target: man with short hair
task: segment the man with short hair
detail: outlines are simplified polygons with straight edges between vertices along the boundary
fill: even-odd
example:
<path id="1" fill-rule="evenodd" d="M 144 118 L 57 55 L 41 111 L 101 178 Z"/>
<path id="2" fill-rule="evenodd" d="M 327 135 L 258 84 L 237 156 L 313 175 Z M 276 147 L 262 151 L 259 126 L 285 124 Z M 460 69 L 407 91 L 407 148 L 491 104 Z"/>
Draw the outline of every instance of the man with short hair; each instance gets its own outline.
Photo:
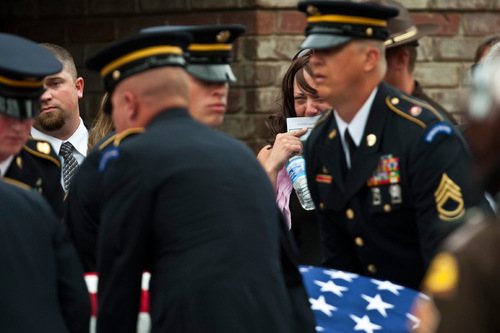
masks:
<path id="1" fill-rule="evenodd" d="M 234 56 L 232 50 L 234 42 L 246 29 L 243 25 L 231 25 L 195 26 L 162 26 L 143 29 L 143 33 L 166 30 L 182 30 L 190 32 L 193 37 L 193 42 L 188 48 L 186 56 L 187 63 L 186 70 L 188 74 L 189 100 L 189 112 L 194 119 L 211 127 L 216 127 L 222 124 L 227 110 L 229 87 L 229 82 L 236 82 L 236 78 L 231 69 L 230 64 Z"/>
<path id="2" fill-rule="evenodd" d="M 253 153 L 240 142 L 195 121 L 188 113 L 189 98 L 187 80 L 182 54 L 190 42 L 190 35 L 180 30 L 136 35 L 116 42 L 91 55 L 86 62 L 87 68 L 100 72 L 112 105 L 112 117 L 118 134 L 102 152 L 99 163 L 101 179 L 102 200 L 97 251 L 97 266 L 99 285 L 97 332 L 135 332 L 140 295 L 141 277 L 144 270 L 150 271 L 150 312 L 153 332 L 314 332 L 314 322 L 310 308 L 296 313 L 287 289 L 290 284 L 302 289 L 301 301 L 308 302 L 297 265 L 284 259 L 287 255 L 282 249 L 284 222 L 275 204 L 273 189 Z M 300 326 L 296 317 L 307 318 Z M 295 275 L 284 276 L 287 271 L 293 271 Z"/>
<path id="3" fill-rule="evenodd" d="M 41 97 L 41 105 L 42 109 L 39 116 L 35 121 L 31 133 L 33 137 L 43 139 L 49 141 L 52 146 L 59 154 L 62 160 L 62 165 L 61 184 L 64 190 L 68 190 L 69 183 L 73 173 L 87 155 L 88 131 L 83 122 L 80 116 L 78 100 L 83 97 L 84 82 L 83 78 L 77 76 L 77 72 L 73 58 L 67 50 L 60 46 L 55 44 L 43 43 L 42 46 L 54 54 L 63 64 L 63 71 L 46 77 L 44 83 L 46 90 Z"/>
<path id="4" fill-rule="evenodd" d="M 437 102 L 425 93 L 421 85 L 414 77 L 414 72 L 417 59 L 417 54 L 418 40 L 423 37 L 433 33 L 438 30 L 438 26 L 434 24 L 419 24 L 415 25 L 407 9 L 400 2 L 393 0 L 370 0 L 367 2 L 393 7 L 399 9 L 399 14 L 395 17 L 388 19 L 387 23 L 390 34 L 385 43 L 386 49 L 387 71 L 385 77 L 385 81 L 389 84 L 403 91 L 407 94 L 415 97 L 428 103 L 434 108 L 445 115 L 454 125 L 458 125 L 452 114 L 447 111 Z"/>
<path id="5" fill-rule="evenodd" d="M 332 107 L 318 122 L 305 145 L 305 153 L 308 183 L 317 210 L 323 249 L 323 264 L 328 267 L 357 273 L 418 289 L 426 269 L 443 237 L 459 225 L 467 209 L 486 199 L 474 197 L 468 183 L 468 165 L 471 160 L 462 137 L 446 119 L 427 104 L 407 95 L 383 82 L 386 70 L 384 41 L 388 38 L 387 20 L 397 15 L 398 9 L 374 4 L 339 1 L 302 1 L 297 7 L 308 14 L 307 38 L 300 48 L 314 48 L 310 61 L 318 92 Z"/>

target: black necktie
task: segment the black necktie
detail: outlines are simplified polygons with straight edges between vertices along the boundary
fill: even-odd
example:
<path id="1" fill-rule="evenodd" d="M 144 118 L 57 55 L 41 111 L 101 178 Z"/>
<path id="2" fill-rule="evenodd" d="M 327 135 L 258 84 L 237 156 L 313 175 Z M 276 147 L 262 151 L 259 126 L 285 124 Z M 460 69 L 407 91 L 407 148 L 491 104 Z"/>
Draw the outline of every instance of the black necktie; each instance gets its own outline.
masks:
<path id="1" fill-rule="evenodd" d="M 63 176 L 65 188 L 65 191 L 67 191 L 69 187 L 70 181 L 75 171 L 78 166 L 78 163 L 75 157 L 73 156 L 72 151 L 74 149 L 73 145 L 69 142 L 63 142 L 61 146 L 59 154 L 63 157 L 64 161 L 63 170 Z"/>
<path id="2" fill-rule="evenodd" d="M 352 138 L 350 134 L 348 129 L 346 128 L 344 135 L 344 138 L 348 146 L 349 150 L 350 162 L 352 168 L 352 163 L 354 154 L 357 148 L 357 147 Z"/>

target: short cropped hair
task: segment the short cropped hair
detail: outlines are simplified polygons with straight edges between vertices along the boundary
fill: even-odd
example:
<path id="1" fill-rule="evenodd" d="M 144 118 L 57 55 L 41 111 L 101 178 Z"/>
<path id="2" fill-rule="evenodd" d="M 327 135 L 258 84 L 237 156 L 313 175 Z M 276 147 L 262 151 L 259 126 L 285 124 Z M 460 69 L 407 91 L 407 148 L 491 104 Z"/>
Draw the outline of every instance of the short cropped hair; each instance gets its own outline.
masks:
<path id="1" fill-rule="evenodd" d="M 70 73 L 74 80 L 76 80 L 78 76 L 77 77 L 77 72 L 73 57 L 71 55 L 66 49 L 58 45 L 49 43 L 40 43 L 40 45 L 48 50 L 52 53 L 57 57 L 59 61 L 61 61 L 63 65 L 63 69 Z"/>

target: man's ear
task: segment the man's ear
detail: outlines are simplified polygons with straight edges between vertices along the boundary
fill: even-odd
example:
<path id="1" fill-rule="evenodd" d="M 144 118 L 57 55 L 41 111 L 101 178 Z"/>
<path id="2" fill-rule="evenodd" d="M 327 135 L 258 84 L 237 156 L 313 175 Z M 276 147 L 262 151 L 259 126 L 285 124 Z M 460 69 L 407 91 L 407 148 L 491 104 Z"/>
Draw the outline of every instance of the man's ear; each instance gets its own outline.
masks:
<path id="1" fill-rule="evenodd" d="M 75 88 L 76 86 L 77 94 L 79 99 L 83 97 L 84 81 L 82 77 L 78 77 L 75 82 Z"/>
<path id="2" fill-rule="evenodd" d="M 367 72 L 374 70 L 376 68 L 381 55 L 378 49 L 378 48 L 370 46 L 365 49 L 365 60 L 364 64 L 363 69 Z"/>
<path id="3" fill-rule="evenodd" d="M 136 95 L 129 91 L 128 91 L 124 93 L 123 97 L 125 101 L 126 109 L 126 113 L 127 117 L 129 120 L 133 120 L 137 118 L 138 112 L 138 100 Z"/>

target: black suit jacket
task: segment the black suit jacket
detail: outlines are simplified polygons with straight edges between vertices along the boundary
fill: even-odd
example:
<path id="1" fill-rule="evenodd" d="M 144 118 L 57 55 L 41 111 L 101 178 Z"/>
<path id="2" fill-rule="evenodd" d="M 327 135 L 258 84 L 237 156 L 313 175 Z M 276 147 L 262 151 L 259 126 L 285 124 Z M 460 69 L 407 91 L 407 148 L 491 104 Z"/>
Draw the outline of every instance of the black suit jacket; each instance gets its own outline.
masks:
<path id="1" fill-rule="evenodd" d="M 26 189 L 30 189 L 42 195 L 49 203 L 58 218 L 62 218 L 63 212 L 63 205 L 64 191 L 60 185 L 61 167 L 59 157 L 52 148 L 52 146 L 46 141 L 30 138 L 23 147 L 21 151 L 15 156 L 4 177 L 4 181 L 22 187 Z"/>
<path id="2" fill-rule="evenodd" d="M 343 179 L 342 166 L 344 157 L 336 122 L 330 109 L 319 122 L 306 143 L 305 149 L 308 183 L 318 212 L 324 255 L 324 265 L 391 281 L 417 289 L 425 271 L 443 237 L 459 225 L 467 208 L 480 202 L 484 203 L 484 198 L 473 195 L 468 177 L 470 157 L 463 139 L 451 123 L 437 111 L 424 102 L 410 97 L 382 82 L 379 87 L 370 111 L 362 141 L 353 158 L 352 167 Z"/>
<path id="3" fill-rule="evenodd" d="M 150 290 L 150 310 L 153 332 L 314 332 L 314 320 L 300 327 L 294 319 L 294 309 L 291 302 L 299 293 L 289 296 L 287 282 L 297 288 L 305 288 L 296 282 L 301 277 L 292 261 L 288 262 L 298 275 L 285 281 L 281 257 L 285 240 L 282 233 L 283 222 L 275 203 L 275 195 L 267 176 L 251 151 L 241 143 L 193 120 L 185 109 L 170 109 L 157 116 L 142 134 L 137 135 L 103 151 L 99 165 L 103 172 L 97 266 L 99 275 L 97 332 L 134 332 L 139 305 L 141 277 L 144 270 L 151 271 Z M 307 303 L 307 297 L 304 291 L 301 298 L 295 299 Z M 311 310 L 304 308 L 306 318 Z"/>
<path id="4" fill-rule="evenodd" d="M 89 333 L 90 300 L 83 276 L 83 271 L 74 248 L 67 236 L 65 227 L 57 219 L 46 202 L 37 195 L 11 185 L 0 182 L 0 292 L 0 332 L 30 333 L 35 332 L 52 332 L 56 333 L 71 332 Z"/>

